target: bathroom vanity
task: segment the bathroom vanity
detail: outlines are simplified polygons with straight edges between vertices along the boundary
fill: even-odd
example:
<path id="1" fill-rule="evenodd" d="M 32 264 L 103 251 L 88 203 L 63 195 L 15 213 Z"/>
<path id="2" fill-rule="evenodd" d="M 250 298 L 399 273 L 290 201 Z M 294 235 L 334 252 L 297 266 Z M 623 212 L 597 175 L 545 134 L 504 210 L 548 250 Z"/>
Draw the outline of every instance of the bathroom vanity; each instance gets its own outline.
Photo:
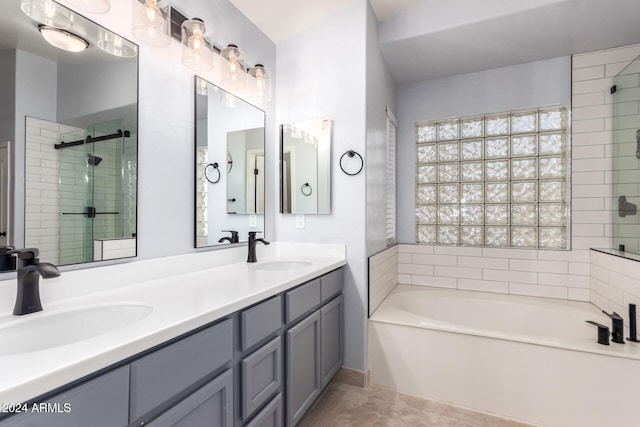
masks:
<path id="1" fill-rule="evenodd" d="M 343 339 L 343 260 L 332 258 L 300 257 L 295 261 L 281 255 L 268 258 L 254 265 L 239 263 L 176 277 L 175 283 L 186 292 L 192 292 L 189 298 L 207 305 L 211 298 L 202 294 L 202 288 L 187 289 L 185 280 L 217 274 L 221 278 L 235 270 L 237 287 L 251 289 L 253 296 L 242 298 L 239 293 L 228 299 L 233 287 L 213 291 L 229 313 L 211 306 L 207 312 L 218 312 L 212 320 L 208 315 L 198 316 L 204 323 L 178 335 L 149 346 L 154 340 L 142 322 L 150 323 L 155 314 L 160 322 L 160 305 L 151 302 L 155 312 L 120 332 L 124 337 L 138 329 L 147 348 L 109 363 L 61 386 L 45 391 L 48 374 L 44 373 L 37 383 L 20 386 L 19 390 L 43 391 L 30 398 L 16 401 L 14 408 L 4 407 L 0 420 L 0 427 L 31 426 L 61 427 L 86 426 L 98 427 L 135 426 L 293 426 L 300 420 L 342 364 L 344 348 Z M 64 372 L 84 364 L 79 360 L 51 374 L 64 378 Z M 173 291 L 155 282 L 158 293 Z M 12 393 L 1 394 L 3 404 Z M 44 358 L 52 349 L 39 352 Z M 245 278 L 253 279 L 252 283 L 244 283 Z M 166 337 L 162 328 L 157 335 Z M 8 416 L 7 412 L 24 412 Z M 128 347 L 124 338 L 122 347 Z"/>

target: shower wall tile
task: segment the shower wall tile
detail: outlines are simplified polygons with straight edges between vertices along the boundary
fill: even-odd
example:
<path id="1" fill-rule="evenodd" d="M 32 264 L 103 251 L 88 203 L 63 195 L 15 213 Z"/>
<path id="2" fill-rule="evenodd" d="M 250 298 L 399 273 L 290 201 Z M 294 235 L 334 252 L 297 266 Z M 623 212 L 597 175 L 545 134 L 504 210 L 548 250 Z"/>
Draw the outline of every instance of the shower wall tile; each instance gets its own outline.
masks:
<path id="1" fill-rule="evenodd" d="M 369 315 L 373 313 L 384 299 L 395 287 L 399 282 L 401 271 L 407 264 L 400 263 L 399 249 L 397 244 L 379 253 L 369 257 Z M 409 258 L 405 252 L 403 259 Z"/>

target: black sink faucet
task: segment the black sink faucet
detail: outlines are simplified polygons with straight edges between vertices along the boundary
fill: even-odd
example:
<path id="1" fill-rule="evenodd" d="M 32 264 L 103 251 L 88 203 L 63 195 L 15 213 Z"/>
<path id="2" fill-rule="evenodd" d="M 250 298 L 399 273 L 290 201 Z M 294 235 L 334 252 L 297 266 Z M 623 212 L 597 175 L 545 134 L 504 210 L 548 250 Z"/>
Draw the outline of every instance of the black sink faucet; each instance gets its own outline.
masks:
<path id="1" fill-rule="evenodd" d="M 19 249 L 9 252 L 16 253 L 19 260 L 19 265 L 17 269 L 17 296 L 13 314 L 16 315 L 22 315 L 42 311 L 42 305 L 40 300 L 39 287 L 39 279 L 41 275 L 45 279 L 60 276 L 60 272 L 55 265 L 38 261 L 39 251 L 35 248 L 27 248 L 25 249 Z"/>
<path id="2" fill-rule="evenodd" d="M 256 238 L 256 234 L 261 232 L 257 231 L 249 231 L 248 250 L 248 255 L 247 262 L 252 263 L 257 262 L 256 251 L 256 246 L 259 241 L 266 245 L 268 245 L 271 243 L 261 238 Z"/>
<path id="3" fill-rule="evenodd" d="M 238 231 L 230 230 L 222 230 L 223 232 L 227 232 L 231 233 L 231 236 L 223 237 L 218 240 L 218 243 L 223 243 L 221 242 L 227 241 L 232 244 L 234 243 L 238 243 L 239 241 L 239 233 Z"/>

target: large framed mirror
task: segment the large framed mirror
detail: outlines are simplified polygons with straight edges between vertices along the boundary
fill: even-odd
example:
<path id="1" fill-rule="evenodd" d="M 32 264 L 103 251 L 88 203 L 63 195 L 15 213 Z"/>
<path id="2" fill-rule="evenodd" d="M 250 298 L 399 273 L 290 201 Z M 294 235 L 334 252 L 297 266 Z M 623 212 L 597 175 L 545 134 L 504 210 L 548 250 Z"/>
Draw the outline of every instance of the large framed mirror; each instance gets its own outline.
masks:
<path id="1" fill-rule="evenodd" d="M 0 165 L 0 246 L 34 247 L 40 249 L 40 259 L 58 265 L 74 264 L 136 256 L 138 58 L 136 45 L 54 1 L 29 2 L 16 0 L 4 3 L 0 20 Z"/>
<path id="2" fill-rule="evenodd" d="M 195 235 L 195 248 L 237 243 L 247 241 L 248 231 L 264 231 L 264 208 L 265 112 L 196 75 L 195 80 L 195 110 L 196 114 L 195 157 L 196 202 Z"/>
<path id="3" fill-rule="evenodd" d="M 280 125 L 280 161 L 281 171 L 280 212 L 288 214 L 327 214 L 331 213 L 330 198 L 330 182 L 331 170 L 330 166 L 332 122 L 327 119 L 316 119 Z"/>

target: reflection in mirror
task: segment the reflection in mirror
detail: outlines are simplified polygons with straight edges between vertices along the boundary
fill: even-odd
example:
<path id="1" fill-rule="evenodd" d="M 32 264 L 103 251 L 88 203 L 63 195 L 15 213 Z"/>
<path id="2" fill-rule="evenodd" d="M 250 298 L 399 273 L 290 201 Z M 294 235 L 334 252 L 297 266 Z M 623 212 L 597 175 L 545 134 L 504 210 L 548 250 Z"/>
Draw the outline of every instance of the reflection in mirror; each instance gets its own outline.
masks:
<path id="1" fill-rule="evenodd" d="M 136 256 L 137 136 L 137 84 L 138 62 L 136 45 L 53 1 L 30 3 L 23 14 L 19 1 L 6 2 L 0 17 L 0 70 L 3 77 L 0 85 L 0 164 L 7 165 L 0 172 L 0 226 L 5 234 L 0 244 L 24 247 L 37 247 L 40 251 L 40 259 L 58 265 L 72 264 Z M 44 38 L 42 22 L 35 20 L 48 16 L 68 17 L 66 31 L 79 38 L 77 52 L 68 51 L 65 43 L 55 46 Z M 43 15 L 35 9 L 41 6 L 48 7 Z"/>
<path id="2" fill-rule="evenodd" d="M 281 213 L 304 214 L 330 214 L 330 177 L 331 121 L 327 119 L 317 119 L 281 125 Z"/>
<path id="3" fill-rule="evenodd" d="M 247 241 L 248 231 L 264 231 L 264 164 L 265 142 L 265 112 L 210 83 L 195 76 L 196 106 L 196 226 L 195 247 L 202 247 Z"/>

